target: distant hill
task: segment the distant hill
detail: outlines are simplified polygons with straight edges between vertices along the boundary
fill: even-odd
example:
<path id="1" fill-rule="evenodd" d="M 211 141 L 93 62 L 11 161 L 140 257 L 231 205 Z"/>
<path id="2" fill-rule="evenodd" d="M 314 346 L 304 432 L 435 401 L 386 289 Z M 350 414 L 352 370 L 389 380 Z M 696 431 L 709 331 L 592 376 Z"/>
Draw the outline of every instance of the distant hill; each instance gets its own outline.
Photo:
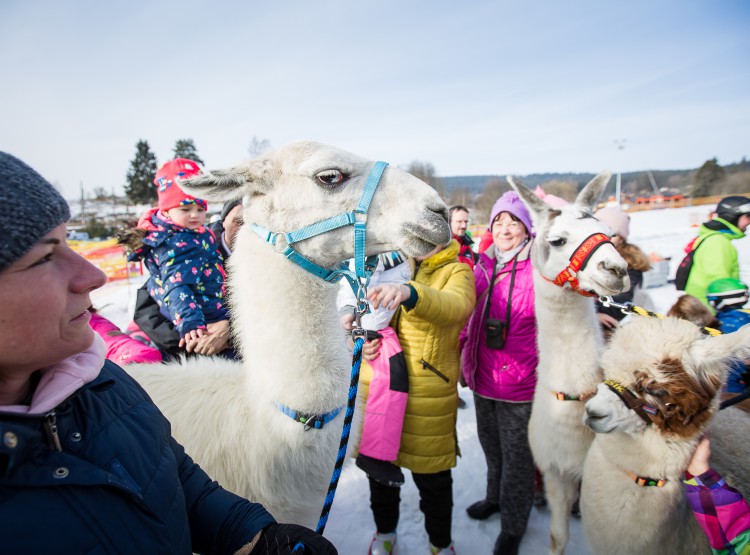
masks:
<path id="1" fill-rule="evenodd" d="M 572 181 L 578 183 L 579 190 L 594 177 L 595 173 L 535 173 L 521 176 L 517 176 L 527 185 L 532 188 L 550 181 Z M 440 177 L 447 193 L 457 189 L 465 188 L 475 194 L 480 193 L 489 179 L 498 179 L 505 181 L 505 175 L 478 175 L 474 176 L 458 176 Z M 659 170 L 651 172 L 657 188 L 666 187 L 672 187 L 683 183 L 693 170 Z M 646 171 L 623 173 L 621 177 L 623 187 L 651 190 L 652 188 Z M 611 180 L 610 187 L 614 187 L 614 179 Z"/>
<path id="2" fill-rule="evenodd" d="M 657 170 L 646 170 L 622 173 L 621 178 L 622 190 L 624 194 L 652 193 L 655 187 L 660 190 L 668 190 L 688 195 L 698 169 Z M 750 191 L 750 161 L 744 158 L 740 161 L 722 166 L 726 176 L 713 193 L 718 194 L 728 194 Z M 456 189 L 466 189 L 473 195 L 479 195 L 489 179 L 499 179 L 505 182 L 505 175 L 474 175 L 472 176 L 455 176 L 441 177 L 445 192 L 449 194 Z M 579 190 L 596 174 L 567 172 L 568 173 L 539 173 L 517 176 L 531 188 L 551 181 L 576 182 Z M 607 194 L 613 194 L 615 186 L 614 177 L 608 185 Z"/>

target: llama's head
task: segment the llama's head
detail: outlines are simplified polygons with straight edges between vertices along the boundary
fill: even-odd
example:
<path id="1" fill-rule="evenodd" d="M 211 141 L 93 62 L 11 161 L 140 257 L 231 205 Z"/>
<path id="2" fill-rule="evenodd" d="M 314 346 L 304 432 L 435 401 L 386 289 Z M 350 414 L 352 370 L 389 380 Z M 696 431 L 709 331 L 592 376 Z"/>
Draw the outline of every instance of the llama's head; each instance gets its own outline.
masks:
<path id="1" fill-rule="evenodd" d="M 508 181 L 529 209 L 534 225 L 536 237 L 532 251 L 532 260 L 537 271 L 546 279 L 564 284 L 564 280 L 558 279 L 571 265 L 574 256 L 587 239 L 598 234 L 611 235 L 609 227 L 594 218 L 593 212 L 597 199 L 611 176 L 605 172 L 597 176 L 587 184 L 572 204 L 556 208 L 550 206 L 516 178 L 508 177 Z M 598 244 L 575 274 L 578 289 L 599 295 L 612 295 L 628 289 L 630 284 L 627 272 L 627 265 L 611 243 Z"/>
<path id="2" fill-rule="evenodd" d="M 355 209 L 361 197 L 364 185 L 373 166 L 373 162 L 337 148 L 312 142 L 295 142 L 267 153 L 259 158 L 228 169 L 214 170 L 185 182 L 184 189 L 194 195 L 211 200 L 225 201 L 244 197 L 243 222 L 258 224 L 273 232 L 290 232 L 320 221 Z M 420 256 L 430 253 L 436 246 L 447 244 L 451 238 L 447 208 L 433 188 L 402 170 L 389 166 L 385 170 L 367 212 L 366 241 L 367 255 L 399 250 L 410 256 Z M 328 268 L 354 255 L 353 226 L 346 226 L 294 244 L 294 248 L 317 264 Z"/>
<path id="3" fill-rule="evenodd" d="M 656 430 L 660 435 L 675 439 L 694 438 L 702 432 L 718 405 L 718 394 L 725 379 L 728 367 L 734 359 L 750 357 L 750 325 L 734 333 L 713 337 L 704 335 L 698 327 L 688 321 L 672 318 L 638 317 L 616 331 L 600 360 L 606 381 L 598 386 L 596 394 L 585 405 L 584 423 L 597 433 L 624 433 L 637 436 L 649 429 Z"/>

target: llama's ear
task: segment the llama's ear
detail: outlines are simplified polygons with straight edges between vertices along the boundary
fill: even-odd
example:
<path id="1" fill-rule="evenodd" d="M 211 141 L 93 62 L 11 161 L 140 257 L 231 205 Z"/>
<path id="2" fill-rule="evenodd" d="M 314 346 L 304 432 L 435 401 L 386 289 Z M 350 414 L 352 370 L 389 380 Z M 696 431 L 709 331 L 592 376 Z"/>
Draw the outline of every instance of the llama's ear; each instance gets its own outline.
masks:
<path id="1" fill-rule="evenodd" d="M 538 220 L 541 214 L 552 208 L 541 199 L 518 178 L 511 176 L 507 176 L 507 180 L 509 184 L 516 192 L 527 207 L 529 209 L 534 220 Z"/>
<path id="2" fill-rule="evenodd" d="M 605 171 L 596 176 L 584 187 L 575 200 L 575 204 L 577 204 L 590 209 L 593 211 L 598 199 L 606 186 L 611 177 L 611 172 Z"/>
<path id="3" fill-rule="evenodd" d="M 211 201 L 227 201 L 239 199 L 246 195 L 251 196 L 261 195 L 267 192 L 270 182 L 267 178 L 271 170 L 271 161 L 258 159 L 226 169 L 213 170 L 181 182 L 181 186 L 188 194 Z"/>
<path id="4" fill-rule="evenodd" d="M 723 381 L 725 373 L 730 363 L 735 360 L 747 360 L 750 356 L 750 326 L 744 326 L 735 332 L 712 337 L 706 337 L 695 342 L 684 355 L 690 359 L 693 367 L 697 369 L 701 376 L 709 379 L 718 377 Z"/>

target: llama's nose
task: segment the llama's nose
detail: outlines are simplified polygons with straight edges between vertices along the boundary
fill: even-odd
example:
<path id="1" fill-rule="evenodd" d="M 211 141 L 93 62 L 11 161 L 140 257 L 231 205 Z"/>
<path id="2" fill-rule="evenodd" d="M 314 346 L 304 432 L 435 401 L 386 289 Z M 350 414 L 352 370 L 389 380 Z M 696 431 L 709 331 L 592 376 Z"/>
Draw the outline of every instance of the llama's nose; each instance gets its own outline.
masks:
<path id="1" fill-rule="evenodd" d="M 599 262 L 598 266 L 600 270 L 611 273 L 615 276 L 619 278 L 623 278 L 627 273 L 627 266 L 623 264 L 616 263 L 612 263 L 606 260 L 604 260 Z"/>
<path id="2" fill-rule="evenodd" d="M 450 222 L 450 216 L 448 208 L 443 204 L 439 205 L 433 206 L 428 207 L 428 209 L 444 219 L 446 222 Z"/>

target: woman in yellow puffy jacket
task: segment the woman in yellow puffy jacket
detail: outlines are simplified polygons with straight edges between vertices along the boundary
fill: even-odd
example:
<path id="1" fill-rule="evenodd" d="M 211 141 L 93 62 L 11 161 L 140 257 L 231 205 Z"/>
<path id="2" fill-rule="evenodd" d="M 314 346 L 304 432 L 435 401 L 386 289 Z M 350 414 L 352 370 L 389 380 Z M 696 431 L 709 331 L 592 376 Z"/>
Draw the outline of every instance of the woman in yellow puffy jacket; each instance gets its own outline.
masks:
<path id="1" fill-rule="evenodd" d="M 383 284 L 371 288 L 367 297 L 374 308 L 400 305 L 391 322 L 398 335 L 406 359 L 408 378 L 408 398 L 399 453 L 395 465 L 410 470 L 420 495 L 431 552 L 435 554 L 455 554 L 451 538 L 452 488 L 451 468 L 455 466 L 458 451 L 456 425 L 458 401 L 457 386 L 460 362 L 458 346 L 459 334 L 472 311 L 475 300 L 474 277 L 470 267 L 458 261 L 459 245 L 454 239 L 448 246 L 414 262 L 413 279 L 405 284 Z M 399 488 L 379 482 L 370 475 L 371 506 L 377 529 L 370 548 L 371 555 L 391 554 L 396 541 L 396 531 L 399 515 Z M 365 358 L 374 356 L 379 346 L 377 340 L 366 344 Z"/>

